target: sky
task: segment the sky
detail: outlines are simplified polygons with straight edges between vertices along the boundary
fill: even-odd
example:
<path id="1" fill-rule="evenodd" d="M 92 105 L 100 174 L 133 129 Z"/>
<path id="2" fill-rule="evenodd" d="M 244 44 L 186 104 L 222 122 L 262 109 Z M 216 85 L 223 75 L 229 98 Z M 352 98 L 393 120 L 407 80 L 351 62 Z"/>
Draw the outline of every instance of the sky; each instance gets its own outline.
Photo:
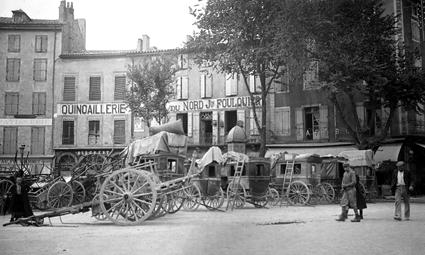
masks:
<path id="1" fill-rule="evenodd" d="M 159 49 L 169 49 L 182 47 L 187 35 L 191 35 L 196 28 L 193 24 L 195 20 L 189 12 L 189 6 L 195 5 L 199 0 L 112 0 L 107 1 L 103 0 L 72 0 L 66 2 L 73 2 L 74 12 L 75 19 L 82 18 L 86 20 L 86 50 L 127 50 L 136 49 L 137 45 L 137 39 L 142 37 L 143 34 L 147 34 L 150 38 L 150 47 L 156 46 Z M 58 19 L 59 13 L 58 8 L 60 4 L 60 0 L 0 0 L 0 17 L 12 17 L 12 10 L 21 9 L 26 12 L 29 17 L 35 19 Z"/>

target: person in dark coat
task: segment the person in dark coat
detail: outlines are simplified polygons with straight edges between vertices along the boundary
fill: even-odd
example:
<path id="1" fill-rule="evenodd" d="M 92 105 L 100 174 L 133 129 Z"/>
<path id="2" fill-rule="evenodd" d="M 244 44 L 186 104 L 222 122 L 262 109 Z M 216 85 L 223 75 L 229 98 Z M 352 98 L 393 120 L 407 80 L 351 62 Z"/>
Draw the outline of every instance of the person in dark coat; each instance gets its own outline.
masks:
<path id="1" fill-rule="evenodd" d="M 15 221 L 20 218 L 24 217 L 28 217 L 33 215 L 33 212 L 31 207 L 29 201 L 28 195 L 29 187 L 23 180 L 23 176 L 21 173 L 17 173 L 19 174 L 15 177 L 15 185 L 11 188 L 12 195 L 10 207 L 11 217 L 10 221 L 12 222 Z"/>
<path id="2" fill-rule="evenodd" d="M 367 208 L 366 199 L 366 191 L 360 182 L 359 176 L 356 173 L 356 194 L 357 208 L 359 211 L 359 215 L 360 219 L 363 219 L 363 209 L 365 209 Z"/>
<path id="3" fill-rule="evenodd" d="M 403 161 L 400 161 L 396 163 L 397 168 L 393 172 L 392 177 L 391 188 L 393 193 L 395 193 L 395 208 L 394 219 L 398 221 L 402 221 L 401 214 L 401 200 L 403 197 L 404 203 L 404 212 L 405 220 L 410 220 L 410 201 L 409 192 L 413 191 L 412 177 L 410 171 L 405 170 L 405 165 Z"/>

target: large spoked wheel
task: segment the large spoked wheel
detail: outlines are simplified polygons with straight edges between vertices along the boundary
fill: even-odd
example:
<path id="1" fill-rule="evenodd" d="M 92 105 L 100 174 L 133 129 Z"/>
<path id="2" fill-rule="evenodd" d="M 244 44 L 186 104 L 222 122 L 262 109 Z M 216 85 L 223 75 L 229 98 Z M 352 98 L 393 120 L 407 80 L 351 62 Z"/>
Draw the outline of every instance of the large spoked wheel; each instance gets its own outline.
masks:
<path id="1" fill-rule="evenodd" d="M 6 202 L 9 197 L 10 199 L 11 194 L 11 190 L 14 185 L 14 184 L 12 181 L 8 180 L 3 180 L 1 181 L 0 182 L 0 213 L 4 213 L 4 212 L 6 209 Z"/>
<path id="2" fill-rule="evenodd" d="M 84 202 L 86 197 L 86 194 L 84 186 L 80 183 L 82 182 L 76 181 L 75 180 L 71 182 L 71 185 L 73 193 L 73 199 L 72 204 L 80 204 Z"/>
<path id="3" fill-rule="evenodd" d="M 267 196 L 268 202 L 268 204 L 273 207 L 273 206 L 277 206 L 280 200 L 279 192 L 274 188 L 269 188 L 268 193 L 268 198 Z"/>
<path id="4" fill-rule="evenodd" d="M 89 154 L 85 156 L 84 156 L 79 163 L 79 165 L 85 167 L 86 171 L 85 169 L 86 172 L 95 173 L 101 173 L 101 171 L 103 167 L 106 160 L 105 156 L 101 154 Z"/>
<path id="5" fill-rule="evenodd" d="M 308 187 L 304 182 L 298 181 L 293 181 L 288 188 L 288 199 L 291 205 L 303 205 L 307 204 L 310 198 L 310 192 Z"/>
<path id="6" fill-rule="evenodd" d="M 333 202 L 335 199 L 335 190 L 331 184 L 325 182 L 320 185 L 324 188 L 325 192 L 324 196 L 325 200 L 329 203 Z"/>
<path id="7" fill-rule="evenodd" d="M 227 188 L 227 196 L 228 200 L 228 206 L 233 206 L 229 203 L 233 203 L 231 202 L 234 201 L 234 207 L 240 209 L 238 208 L 242 208 L 245 205 L 247 196 L 245 188 L 239 183 L 236 188 L 232 186 L 235 186 L 231 183 L 230 183 Z"/>
<path id="8" fill-rule="evenodd" d="M 167 212 L 171 214 L 178 212 L 182 207 L 185 201 L 186 197 L 186 195 L 184 191 L 182 190 L 178 190 L 168 194 L 167 200 L 168 205 L 167 208 Z"/>
<path id="9" fill-rule="evenodd" d="M 183 207 L 186 210 L 193 211 L 197 210 L 200 204 L 202 195 L 201 196 L 201 192 L 198 186 L 192 183 L 187 187 L 184 190 L 185 196 L 186 194 L 186 199 L 184 200 Z"/>
<path id="10" fill-rule="evenodd" d="M 63 181 L 56 181 L 49 189 L 47 195 L 47 202 L 49 207 L 52 208 L 58 208 L 67 207 L 71 206 L 73 199 L 73 193 L 71 185 Z"/>
<path id="11" fill-rule="evenodd" d="M 203 201 L 204 204 L 207 209 L 212 210 L 216 210 L 220 208 L 223 204 L 225 199 L 223 189 L 220 187 L 219 187 L 214 195 L 205 197 Z"/>
<path id="12" fill-rule="evenodd" d="M 99 194 L 96 194 L 93 199 L 92 202 L 92 216 L 94 216 L 97 220 L 102 221 L 106 220 L 107 219 L 105 215 L 103 213 L 100 207 L 100 203 Z"/>
<path id="13" fill-rule="evenodd" d="M 309 187 L 312 191 L 312 195 L 310 199 L 310 203 L 314 204 L 318 204 L 324 201 L 326 201 L 326 192 L 324 188 L 320 183 L 319 185 L 313 186 L 315 187 L 309 186 Z"/>
<path id="14" fill-rule="evenodd" d="M 114 223 L 120 225 L 136 225 L 141 223 L 147 219 L 152 213 L 156 205 L 157 193 L 155 186 L 148 172 L 129 168 L 125 168 L 114 172 L 106 178 L 101 187 L 99 195 L 100 205 L 103 214 Z"/>

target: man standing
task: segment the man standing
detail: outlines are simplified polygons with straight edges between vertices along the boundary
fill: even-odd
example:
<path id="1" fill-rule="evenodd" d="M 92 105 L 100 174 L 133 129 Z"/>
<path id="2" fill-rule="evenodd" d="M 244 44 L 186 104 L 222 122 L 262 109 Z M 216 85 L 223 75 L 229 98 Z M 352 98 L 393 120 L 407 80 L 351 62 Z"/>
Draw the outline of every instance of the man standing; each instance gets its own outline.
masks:
<path id="1" fill-rule="evenodd" d="M 338 219 L 335 220 L 340 221 L 346 221 L 344 220 L 348 218 L 347 217 L 349 207 L 353 208 L 353 209 L 355 213 L 355 218 L 350 221 L 355 222 L 360 222 L 360 217 L 358 213 L 356 197 L 356 187 L 355 189 L 356 181 L 356 175 L 354 171 L 349 165 L 348 163 L 344 163 L 344 169 L 345 171 L 343 176 L 342 183 L 343 195 L 340 204 L 341 204 L 342 210 L 341 214 Z"/>
<path id="2" fill-rule="evenodd" d="M 410 171 L 405 171 L 405 165 L 403 161 L 400 161 L 396 163 L 397 169 L 393 172 L 392 179 L 391 187 L 393 192 L 395 192 L 395 210 L 394 219 L 400 221 L 402 220 L 401 215 L 401 200 L 403 197 L 404 203 L 404 212 L 405 220 L 410 220 L 410 200 L 408 192 L 413 190 L 413 186 L 411 183 L 411 175 Z"/>

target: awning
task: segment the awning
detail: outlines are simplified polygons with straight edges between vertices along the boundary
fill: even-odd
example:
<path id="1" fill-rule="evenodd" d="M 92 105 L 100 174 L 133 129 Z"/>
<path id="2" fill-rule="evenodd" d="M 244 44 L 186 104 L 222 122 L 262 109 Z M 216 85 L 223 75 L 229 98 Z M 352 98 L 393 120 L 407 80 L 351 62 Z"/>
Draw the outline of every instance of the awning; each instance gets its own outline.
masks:
<path id="1" fill-rule="evenodd" d="M 402 143 L 397 143 L 393 144 L 387 144 L 381 145 L 375 153 L 374 158 L 375 162 L 382 162 L 387 160 L 392 161 L 398 161 L 398 159 L 401 147 L 402 147 Z"/>
<path id="2" fill-rule="evenodd" d="M 416 143 L 417 145 L 425 149 L 425 145 L 420 143 Z"/>
<path id="3" fill-rule="evenodd" d="M 345 146 L 341 146 L 319 147 L 279 147 L 269 148 L 266 153 L 265 156 L 267 158 L 276 153 L 282 153 L 286 151 L 287 153 L 294 154 L 304 154 L 308 153 L 311 154 L 317 154 L 320 156 L 325 156 L 329 155 L 336 156 L 341 152 L 343 151 L 356 150 L 357 148 L 353 146 L 347 145 Z"/>

